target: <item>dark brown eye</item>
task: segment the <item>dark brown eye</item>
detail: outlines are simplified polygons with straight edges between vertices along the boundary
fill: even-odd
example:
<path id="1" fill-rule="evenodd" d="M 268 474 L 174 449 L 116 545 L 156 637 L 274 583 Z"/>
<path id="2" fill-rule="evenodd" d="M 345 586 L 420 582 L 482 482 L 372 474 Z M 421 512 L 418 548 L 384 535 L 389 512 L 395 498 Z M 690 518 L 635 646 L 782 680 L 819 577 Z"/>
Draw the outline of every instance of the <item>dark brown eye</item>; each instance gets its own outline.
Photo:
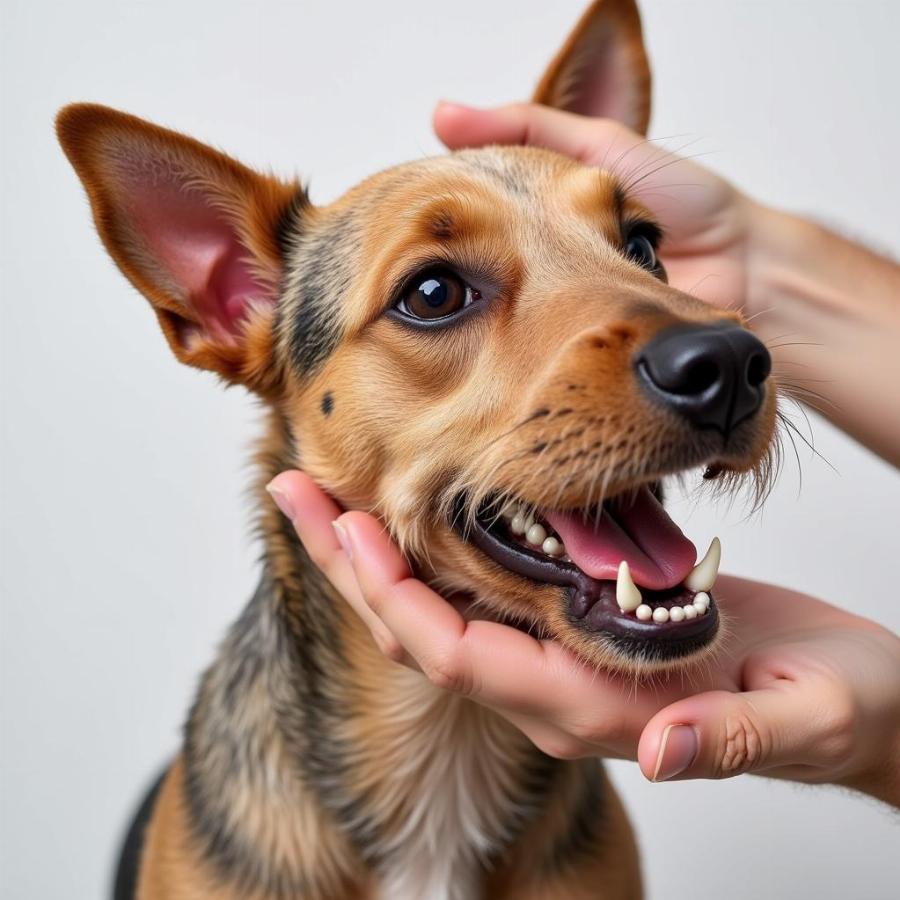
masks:
<path id="1" fill-rule="evenodd" d="M 655 249 L 652 241 L 646 235 L 638 233 L 629 237 L 625 245 L 624 252 L 627 257 L 636 263 L 649 271 L 653 271 L 658 267 L 658 263 Z"/>
<path id="2" fill-rule="evenodd" d="M 412 282 L 397 304 L 397 308 L 403 313 L 419 319 L 437 319 L 450 316 L 468 305 L 480 296 L 478 292 L 469 287 L 454 273 L 445 271 L 433 271 L 417 276 Z"/>

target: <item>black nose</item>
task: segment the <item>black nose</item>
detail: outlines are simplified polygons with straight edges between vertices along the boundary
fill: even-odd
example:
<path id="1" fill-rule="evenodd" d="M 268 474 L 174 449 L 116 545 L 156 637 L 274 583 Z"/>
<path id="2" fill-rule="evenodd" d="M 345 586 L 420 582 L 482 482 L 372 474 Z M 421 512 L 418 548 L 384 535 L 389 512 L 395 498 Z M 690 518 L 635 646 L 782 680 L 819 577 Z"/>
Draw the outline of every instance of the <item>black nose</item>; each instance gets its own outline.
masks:
<path id="1" fill-rule="evenodd" d="M 635 360 L 639 380 L 652 397 L 680 414 L 699 428 L 715 429 L 727 436 L 733 428 L 758 410 L 764 397 L 764 383 L 771 371 L 770 356 L 765 346 L 745 328 L 729 323 L 712 325 L 677 325 L 660 332 L 642 348 Z"/>

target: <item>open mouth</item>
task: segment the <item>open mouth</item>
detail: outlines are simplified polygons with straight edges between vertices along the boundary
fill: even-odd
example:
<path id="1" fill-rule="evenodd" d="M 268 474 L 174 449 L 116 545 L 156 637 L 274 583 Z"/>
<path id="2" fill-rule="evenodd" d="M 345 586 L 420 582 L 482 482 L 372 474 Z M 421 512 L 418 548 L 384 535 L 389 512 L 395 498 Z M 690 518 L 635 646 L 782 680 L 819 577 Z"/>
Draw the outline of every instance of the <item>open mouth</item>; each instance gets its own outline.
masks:
<path id="1" fill-rule="evenodd" d="M 568 588 L 568 616 L 572 625 L 586 631 L 607 634 L 625 652 L 651 651 L 667 657 L 685 655 L 710 642 L 718 630 L 718 611 L 711 593 L 718 571 L 721 549 L 717 538 L 699 563 L 696 549 L 676 525 L 648 485 L 634 491 L 605 501 L 601 506 L 585 510 L 536 510 L 526 504 L 510 501 L 500 510 L 490 500 L 482 506 L 465 538 L 498 564 L 521 577 Z"/>

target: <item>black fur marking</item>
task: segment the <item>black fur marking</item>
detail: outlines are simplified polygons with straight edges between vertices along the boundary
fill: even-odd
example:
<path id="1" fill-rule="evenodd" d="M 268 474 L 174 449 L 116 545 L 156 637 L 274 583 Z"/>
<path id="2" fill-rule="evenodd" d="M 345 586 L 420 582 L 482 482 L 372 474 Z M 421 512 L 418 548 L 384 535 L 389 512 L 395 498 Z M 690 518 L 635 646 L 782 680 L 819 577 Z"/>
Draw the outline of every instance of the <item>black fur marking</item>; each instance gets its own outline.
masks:
<path id="1" fill-rule="evenodd" d="M 454 222 L 452 217 L 448 212 L 443 212 L 435 215 L 429 223 L 429 230 L 433 237 L 442 240 L 446 240 L 452 238 L 454 234 Z"/>
<path id="2" fill-rule="evenodd" d="M 329 391 L 322 396 L 321 403 L 321 411 L 326 417 L 330 415 L 334 408 L 334 401 L 332 393 Z"/>
<path id="3" fill-rule="evenodd" d="M 287 328 L 291 355 L 300 374 L 305 376 L 317 369 L 331 354 L 339 343 L 341 336 L 339 309 L 341 300 L 350 286 L 352 258 L 356 247 L 356 239 L 349 214 L 342 214 L 313 234 L 303 234 L 298 238 L 295 254 L 289 265 L 299 273 L 297 298 L 285 297 L 280 307 L 280 318 L 287 315 L 291 320 L 279 324 L 279 329 Z"/>
<path id="4" fill-rule="evenodd" d="M 146 828 L 150 820 L 158 795 L 168 771 L 168 768 L 160 774 L 144 797 L 132 820 L 123 843 L 115 874 L 112 895 L 113 900 L 135 900 Z"/>
<path id="5" fill-rule="evenodd" d="M 308 193 L 306 186 L 301 186 L 298 190 L 289 204 L 283 209 L 275 228 L 275 237 L 276 243 L 282 255 L 286 257 L 295 244 L 298 236 L 302 231 L 301 217 L 310 205 Z"/>

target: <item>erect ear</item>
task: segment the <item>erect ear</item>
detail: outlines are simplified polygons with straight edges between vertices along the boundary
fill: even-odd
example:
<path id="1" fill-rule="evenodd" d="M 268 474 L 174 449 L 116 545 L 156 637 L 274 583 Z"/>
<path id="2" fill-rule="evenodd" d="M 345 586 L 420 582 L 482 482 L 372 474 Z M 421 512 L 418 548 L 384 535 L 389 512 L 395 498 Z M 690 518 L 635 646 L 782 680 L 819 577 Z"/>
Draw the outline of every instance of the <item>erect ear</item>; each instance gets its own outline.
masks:
<path id="1" fill-rule="evenodd" d="M 617 119 L 638 133 L 646 134 L 649 122 L 651 103 L 651 74 L 642 36 L 640 16 L 634 0 L 596 0 L 585 12 L 544 74 L 533 96 L 533 102 L 584 115 Z"/>
<path id="2" fill-rule="evenodd" d="M 217 372 L 227 379 L 265 393 L 273 376 L 271 361 L 272 320 L 282 268 L 279 231 L 290 215 L 301 215 L 308 202 L 298 183 L 287 183 L 257 173 L 197 141 L 123 113 L 98 105 L 76 104 L 64 108 L 57 117 L 57 134 L 64 150 L 86 188 L 99 234 L 112 257 L 131 282 L 150 300 L 173 352 L 180 361 Z"/>

